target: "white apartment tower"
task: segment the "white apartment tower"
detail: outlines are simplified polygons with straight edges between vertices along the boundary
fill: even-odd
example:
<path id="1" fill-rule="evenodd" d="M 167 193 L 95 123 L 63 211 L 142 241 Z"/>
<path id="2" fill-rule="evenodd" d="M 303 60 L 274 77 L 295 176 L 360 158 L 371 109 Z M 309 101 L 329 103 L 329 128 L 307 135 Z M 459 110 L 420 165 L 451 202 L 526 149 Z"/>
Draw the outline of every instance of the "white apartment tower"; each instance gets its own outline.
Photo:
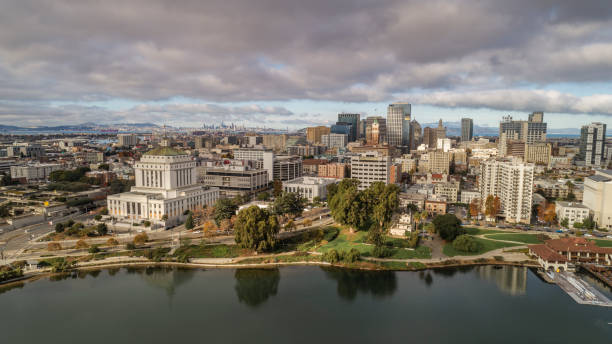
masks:
<path id="1" fill-rule="evenodd" d="M 532 206 L 532 198 L 534 175 L 534 165 L 523 163 L 515 159 L 504 159 L 502 160 L 490 159 L 481 163 L 480 184 L 480 192 L 483 208 L 485 203 L 486 198 L 490 195 L 499 197 L 501 204 L 501 212 L 505 217 L 507 222 L 522 223 L 530 223 Z"/>
<path id="2" fill-rule="evenodd" d="M 391 175 L 391 157 L 380 154 L 376 152 L 367 152 L 359 155 L 351 157 L 351 178 L 358 179 L 360 182 L 358 189 L 363 190 L 369 187 L 372 183 L 380 181 L 387 184 L 392 182 Z"/>
<path id="3" fill-rule="evenodd" d="M 585 161 L 585 166 L 601 166 L 604 161 L 606 134 L 606 124 L 597 122 L 581 127 L 580 149 L 579 156 L 580 161 Z"/>

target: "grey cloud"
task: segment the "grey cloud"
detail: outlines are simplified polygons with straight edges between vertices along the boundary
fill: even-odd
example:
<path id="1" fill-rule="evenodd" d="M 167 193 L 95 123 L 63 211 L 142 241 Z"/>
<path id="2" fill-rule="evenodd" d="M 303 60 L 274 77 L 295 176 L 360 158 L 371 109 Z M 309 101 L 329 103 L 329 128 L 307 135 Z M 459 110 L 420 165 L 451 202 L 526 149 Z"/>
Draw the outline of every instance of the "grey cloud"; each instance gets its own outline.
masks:
<path id="1" fill-rule="evenodd" d="M 462 93 L 476 89 L 514 88 L 527 84 L 544 85 L 560 82 L 608 82 L 612 76 L 612 7 L 608 1 L 488 1 L 466 0 L 453 1 L 349 0 L 260 0 L 188 1 L 148 0 L 132 1 L 0 0 L 0 99 L 31 102 L 31 111 L 37 108 L 36 101 L 87 101 L 119 98 L 139 101 L 164 100 L 179 96 L 211 102 L 242 102 L 304 99 L 358 102 L 392 100 L 395 95 L 424 90 Z"/>

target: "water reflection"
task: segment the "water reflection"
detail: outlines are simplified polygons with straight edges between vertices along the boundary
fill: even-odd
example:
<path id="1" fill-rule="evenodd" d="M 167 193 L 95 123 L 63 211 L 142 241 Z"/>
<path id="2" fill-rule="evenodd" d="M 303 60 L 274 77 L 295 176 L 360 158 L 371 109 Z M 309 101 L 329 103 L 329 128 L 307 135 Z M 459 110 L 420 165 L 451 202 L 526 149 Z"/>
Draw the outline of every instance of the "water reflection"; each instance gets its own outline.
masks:
<path id="1" fill-rule="evenodd" d="M 527 278 L 527 267 L 499 266 L 488 266 L 479 266 L 477 269 L 477 276 L 482 279 L 494 282 L 502 292 L 512 295 L 522 295 L 526 294 Z"/>
<path id="2" fill-rule="evenodd" d="M 257 307 L 263 303 L 269 298 L 277 294 L 279 281 L 280 281 L 280 273 L 278 268 L 272 269 L 237 269 L 234 276 L 236 281 L 235 289 L 239 302 L 244 303 L 252 307 Z"/>
<path id="3" fill-rule="evenodd" d="M 433 278 L 430 270 L 425 270 L 427 271 L 419 271 L 419 278 L 424 281 L 427 287 L 429 287 L 431 286 L 433 282 Z"/>
<path id="4" fill-rule="evenodd" d="M 13 284 L 0 286 L 0 294 L 2 294 L 15 289 L 20 289 L 24 288 L 25 284 L 26 283 L 21 282 L 19 283 L 15 283 Z"/>
<path id="5" fill-rule="evenodd" d="M 368 294 L 369 293 L 378 298 L 388 297 L 394 294 L 397 288 L 397 280 L 395 272 L 391 271 L 367 271 L 344 269 L 325 267 L 321 267 L 328 278 L 336 281 L 338 294 L 341 298 L 351 301 L 355 299 L 358 293 Z"/>
<path id="6" fill-rule="evenodd" d="M 138 273 L 146 283 L 154 287 L 165 290 L 168 296 L 173 296 L 178 288 L 180 286 L 192 279 L 196 271 L 192 269 L 183 269 L 172 267 L 166 267 L 162 268 L 158 267 L 148 267 L 146 268 L 141 268 L 137 269 L 131 268 L 127 269 L 127 273 Z"/>

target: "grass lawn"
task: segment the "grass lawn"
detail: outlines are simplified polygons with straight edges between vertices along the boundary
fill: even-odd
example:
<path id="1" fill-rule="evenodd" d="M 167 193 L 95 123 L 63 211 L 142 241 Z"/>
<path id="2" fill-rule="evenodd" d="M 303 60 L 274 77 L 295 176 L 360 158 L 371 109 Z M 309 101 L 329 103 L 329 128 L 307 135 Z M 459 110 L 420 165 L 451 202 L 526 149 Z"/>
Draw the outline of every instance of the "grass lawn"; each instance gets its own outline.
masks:
<path id="1" fill-rule="evenodd" d="M 236 245 L 225 245 L 221 244 L 219 245 L 193 245 L 185 246 L 181 247 L 175 251 L 174 256 L 178 257 L 184 255 L 191 258 L 231 258 L 238 257 L 244 250 L 240 248 Z"/>
<path id="2" fill-rule="evenodd" d="M 537 235 L 532 234 L 514 233 L 508 233 L 506 234 L 493 234 L 485 235 L 486 238 L 490 239 L 503 240 L 519 242 L 527 244 L 539 244 L 544 242 L 542 240 L 538 239 Z"/>
<path id="3" fill-rule="evenodd" d="M 456 250 L 452 245 L 452 243 L 448 243 L 444 245 L 443 249 L 443 253 L 447 256 L 451 257 L 456 256 L 467 256 L 478 255 L 497 249 L 507 247 L 519 246 L 521 244 L 516 244 L 496 241 L 479 238 L 475 237 L 474 239 L 480 244 L 480 249 L 476 252 L 465 252 Z"/>
<path id="4" fill-rule="evenodd" d="M 612 247 L 612 240 L 596 239 L 594 239 L 595 242 L 597 246 L 602 247 Z"/>
<path id="5" fill-rule="evenodd" d="M 335 239 L 323 245 L 316 250 L 323 253 L 333 249 L 340 251 L 348 251 L 353 248 L 357 249 L 361 254 L 361 255 L 366 257 L 371 256 L 371 252 L 375 246 L 366 244 L 367 232 L 361 231 L 355 233 L 351 233 L 347 231 L 342 231 Z M 411 249 L 403 248 L 406 240 L 402 239 L 386 237 L 386 242 L 391 242 L 398 245 L 395 247 L 386 247 L 390 254 L 390 255 L 385 258 L 400 259 L 431 258 L 431 252 L 429 248 L 424 246 L 421 246 L 416 249 Z"/>
<path id="6" fill-rule="evenodd" d="M 474 235 L 492 234 L 501 233 L 509 233 L 504 231 L 491 229 L 484 229 L 469 227 L 464 227 L 464 230 L 465 228 L 467 234 Z"/>

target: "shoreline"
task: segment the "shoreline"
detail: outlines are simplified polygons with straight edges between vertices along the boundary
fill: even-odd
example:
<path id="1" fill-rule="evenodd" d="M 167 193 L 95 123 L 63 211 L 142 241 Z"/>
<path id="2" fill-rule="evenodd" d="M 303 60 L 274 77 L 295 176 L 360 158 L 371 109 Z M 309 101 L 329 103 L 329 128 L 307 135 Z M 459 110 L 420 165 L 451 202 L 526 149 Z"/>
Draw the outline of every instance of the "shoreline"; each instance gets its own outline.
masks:
<path id="1" fill-rule="evenodd" d="M 409 267 L 407 264 L 405 269 L 387 267 L 380 265 L 375 267 L 371 266 L 350 265 L 311 261 L 288 262 L 252 263 L 242 264 L 238 263 L 232 264 L 183 263 L 179 262 L 155 262 L 147 260 L 142 261 L 120 262 L 111 262 L 107 263 L 81 266 L 77 266 L 69 270 L 61 272 L 42 271 L 29 274 L 25 274 L 20 278 L 0 282 L 0 288 L 33 282 L 43 278 L 62 275 L 68 273 L 80 271 L 93 271 L 114 268 L 121 268 L 140 267 L 144 268 L 151 267 L 159 268 L 164 267 L 176 267 L 190 269 L 247 269 L 268 268 L 292 266 L 324 266 L 352 270 L 375 271 L 412 272 L 450 268 L 481 266 L 511 266 L 533 268 L 539 268 L 538 264 L 533 263 L 500 261 L 492 262 L 460 261 L 456 261 L 450 264 L 442 264 L 438 263 L 429 265 L 425 264 L 421 267 Z"/>

